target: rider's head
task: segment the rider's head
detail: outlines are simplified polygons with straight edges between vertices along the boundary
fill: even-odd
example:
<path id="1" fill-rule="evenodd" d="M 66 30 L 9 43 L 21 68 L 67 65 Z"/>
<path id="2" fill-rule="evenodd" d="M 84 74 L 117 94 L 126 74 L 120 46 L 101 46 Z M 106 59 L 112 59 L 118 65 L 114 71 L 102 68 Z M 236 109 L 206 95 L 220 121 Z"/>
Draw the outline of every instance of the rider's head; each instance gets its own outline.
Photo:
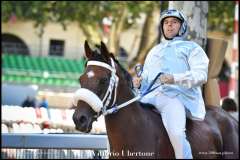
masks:
<path id="1" fill-rule="evenodd" d="M 175 37 L 180 37 L 184 38 L 186 36 L 187 32 L 187 23 L 186 19 L 183 14 L 180 11 L 173 9 L 169 10 L 167 10 L 161 13 L 160 22 L 161 28 L 161 32 L 162 32 L 165 39 L 170 40 L 174 38 Z"/>

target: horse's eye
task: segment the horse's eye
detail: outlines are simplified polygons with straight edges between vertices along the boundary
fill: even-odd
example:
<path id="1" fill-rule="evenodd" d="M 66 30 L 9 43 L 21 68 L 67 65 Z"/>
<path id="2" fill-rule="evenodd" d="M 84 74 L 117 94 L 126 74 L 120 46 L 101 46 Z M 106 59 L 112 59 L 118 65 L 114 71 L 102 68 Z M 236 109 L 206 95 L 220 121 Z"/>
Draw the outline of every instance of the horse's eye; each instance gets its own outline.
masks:
<path id="1" fill-rule="evenodd" d="M 108 79 L 109 78 L 105 77 L 101 79 L 100 79 L 99 83 L 102 84 L 107 84 L 108 83 Z"/>

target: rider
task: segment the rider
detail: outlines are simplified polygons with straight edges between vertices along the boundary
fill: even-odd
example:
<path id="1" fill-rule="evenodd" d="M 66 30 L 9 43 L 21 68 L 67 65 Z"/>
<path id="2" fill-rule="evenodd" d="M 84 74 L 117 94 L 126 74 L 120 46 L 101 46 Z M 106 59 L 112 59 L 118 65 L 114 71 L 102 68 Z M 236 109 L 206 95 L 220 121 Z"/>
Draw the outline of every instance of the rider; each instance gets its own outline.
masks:
<path id="1" fill-rule="evenodd" d="M 206 112 L 201 90 L 201 85 L 207 82 L 207 80 L 209 59 L 203 49 L 199 45 L 194 42 L 184 40 L 187 34 L 187 22 L 183 14 L 177 10 L 173 9 L 162 12 L 160 19 L 161 31 L 163 34 L 164 38 L 163 42 L 152 48 L 148 54 L 145 61 L 141 77 L 134 77 L 133 82 L 134 86 L 142 91 L 146 89 L 159 72 L 163 72 L 159 79 L 164 84 L 143 97 L 140 102 L 153 104 L 157 108 L 161 115 L 163 123 L 169 136 L 172 145 L 174 149 L 176 158 L 192 158 L 191 147 L 186 137 L 186 116 L 194 120 L 204 120 L 205 114 Z M 157 83 L 152 87 L 159 85 Z"/>

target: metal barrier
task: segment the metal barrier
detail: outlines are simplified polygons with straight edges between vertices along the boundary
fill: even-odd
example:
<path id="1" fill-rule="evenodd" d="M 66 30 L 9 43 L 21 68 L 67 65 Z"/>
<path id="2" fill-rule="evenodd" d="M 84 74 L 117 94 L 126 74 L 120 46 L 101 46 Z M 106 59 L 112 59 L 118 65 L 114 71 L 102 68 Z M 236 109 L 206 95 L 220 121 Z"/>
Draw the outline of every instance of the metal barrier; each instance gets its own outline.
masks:
<path id="1" fill-rule="evenodd" d="M 103 158 L 108 158 L 108 154 L 107 149 L 108 142 L 107 135 L 94 135 L 72 134 L 31 134 L 25 133 L 27 134 L 19 133 L 20 134 L 14 133 L 15 134 L 7 133 L 2 133 L 2 141 L 1 158 L 15 158 L 20 159 L 24 158 L 25 159 L 54 158 L 67 159 L 72 158 L 70 159 L 77 158 L 93 158 L 91 159 L 98 158 L 96 159 Z"/>

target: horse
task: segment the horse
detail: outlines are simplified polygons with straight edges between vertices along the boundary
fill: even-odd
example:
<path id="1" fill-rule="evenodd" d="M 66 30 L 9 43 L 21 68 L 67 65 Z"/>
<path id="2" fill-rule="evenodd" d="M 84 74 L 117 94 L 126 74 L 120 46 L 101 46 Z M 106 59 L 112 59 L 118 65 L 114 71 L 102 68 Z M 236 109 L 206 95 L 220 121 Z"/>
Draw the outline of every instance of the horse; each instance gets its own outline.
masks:
<path id="1" fill-rule="evenodd" d="M 102 41 L 99 50 L 92 50 L 86 40 L 84 46 L 86 56 L 88 60 L 84 73 L 80 76 L 79 80 L 81 88 L 76 91 L 73 98 L 74 113 L 72 118 L 76 129 L 82 132 L 89 133 L 92 127 L 92 124 L 102 113 L 105 117 L 106 129 L 110 146 L 109 158 L 154 158 L 158 159 L 165 158 L 175 158 L 174 151 L 161 119 L 161 115 L 153 110 L 154 106 L 141 103 L 135 99 L 136 97 L 133 92 L 131 76 L 120 64 L 116 59 L 112 53 L 110 53 Z M 218 159 L 238 158 L 238 122 L 230 116 L 223 110 L 219 107 L 211 106 L 206 106 L 206 115 L 204 121 L 196 121 L 187 118 L 186 125 L 186 134 L 192 149 L 193 158 L 220 158 Z M 117 110 L 116 105 L 121 106 Z"/>

